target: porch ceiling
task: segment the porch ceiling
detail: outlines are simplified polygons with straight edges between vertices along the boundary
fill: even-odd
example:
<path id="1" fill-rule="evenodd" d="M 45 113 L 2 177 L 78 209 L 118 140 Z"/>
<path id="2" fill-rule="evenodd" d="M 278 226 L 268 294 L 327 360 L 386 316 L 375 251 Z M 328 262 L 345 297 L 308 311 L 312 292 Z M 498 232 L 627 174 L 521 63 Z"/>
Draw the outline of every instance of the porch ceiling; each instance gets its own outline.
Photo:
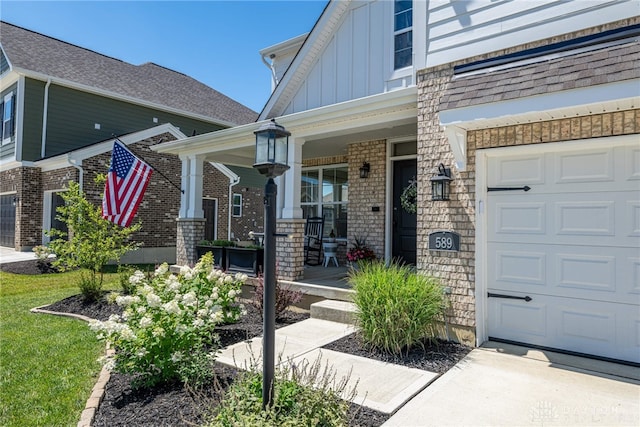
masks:
<path id="1" fill-rule="evenodd" d="M 417 88 L 411 87 L 387 93 L 359 99 L 277 118 L 278 123 L 291 132 L 293 139 L 305 141 L 302 150 L 303 159 L 316 157 L 346 154 L 348 143 L 379 139 L 395 138 L 417 134 Z M 255 153 L 255 137 L 253 132 L 258 129 L 263 122 L 258 122 L 162 144 L 151 148 L 156 151 L 176 154 L 181 156 L 196 155 L 203 155 L 206 161 L 242 166 L 250 166 L 254 163 Z"/>

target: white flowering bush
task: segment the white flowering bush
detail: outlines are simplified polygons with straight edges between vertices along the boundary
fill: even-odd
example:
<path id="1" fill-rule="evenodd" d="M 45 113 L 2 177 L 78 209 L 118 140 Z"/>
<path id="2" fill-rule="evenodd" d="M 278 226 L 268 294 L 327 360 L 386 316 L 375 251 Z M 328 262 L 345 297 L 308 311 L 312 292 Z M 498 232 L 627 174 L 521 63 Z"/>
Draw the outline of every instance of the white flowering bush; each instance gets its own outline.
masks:
<path id="1" fill-rule="evenodd" d="M 113 315 L 106 321 L 92 321 L 90 326 L 99 339 L 106 340 L 116 351 L 113 359 L 105 362 L 106 367 L 122 373 L 139 374 L 139 380 L 147 386 L 179 377 L 185 381 L 190 380 L 184 376 L 194 372 L 193 366 L 202 366 L 204 354 L 215 354 L 216 346 L 215 325 L 236 322 L 245 313 L 243 305 L 238 302 L 241 287 L 248 277 L 243 274 L 230 275 L 213 268 L 213 259 L 210 253 L 202 258 L 194 268 L 184 267 L 177 276 L 170 273 L 166 264 L 161 265 L 150 278 L 138 270 L 129 278 L 131 284 L 135 284 L 135 292 L 130 295 L 120 295 L 115 298 L 117 304 L 124 308 L 122 315 Z"/>

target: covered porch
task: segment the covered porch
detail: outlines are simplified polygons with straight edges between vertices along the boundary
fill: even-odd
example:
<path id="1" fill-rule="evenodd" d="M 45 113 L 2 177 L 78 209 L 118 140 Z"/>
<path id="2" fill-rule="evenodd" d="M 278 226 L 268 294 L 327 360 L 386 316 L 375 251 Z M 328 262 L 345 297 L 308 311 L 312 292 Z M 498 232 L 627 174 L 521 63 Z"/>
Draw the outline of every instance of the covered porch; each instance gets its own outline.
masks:
<path id="1" fill-rule="evenodd" d="M 345 252 L 351 247 L 355 238 L 363 238 L 379 259 L 390 260 L 403 248 L 394 242 L 400 212 L 393 199 L 400 199 L 394 171 L 407 163 L 413 165 L 401 180 L 406 181 L 417 179 L 417 88 L 411 87 L 280 117 L 276 121 L 290 132 L 288 148 L 288 171 L 277 179 L 277 232 L 289 236 L 279 238 L 277 244 L 278 275 L 281 280 L 303 283 L 327 284 L 335 288 L 347 287 L 346 281 L 337 276 L 346 276 Z M 182 195 L 177 228 L 177 264 L 194 264 L 197 260 L 195 246 L 203 238 L 204 216 L 202 209 L 202 168 L 205 161 L 250 168 L 255 160 L 255 131 L 268 120 L 161 144 L 152 148 L 158 152 L 176 154 L 182 161 Z M 304 230 L 306 219 L 311 216 L 325 217 L 324 237 L 332 232 L 340 245 L 338 259 L 339 267 L 313 267 L 305 265 Z M 413 216 L 413 246 L 405 256 L 415 259 L 415 213 Z M 369 165 L 368 177 L 361 177 L 360 169 L 365 163 Z M 263 232 L 263 224 L 257 224 L 255 232 Z"/>

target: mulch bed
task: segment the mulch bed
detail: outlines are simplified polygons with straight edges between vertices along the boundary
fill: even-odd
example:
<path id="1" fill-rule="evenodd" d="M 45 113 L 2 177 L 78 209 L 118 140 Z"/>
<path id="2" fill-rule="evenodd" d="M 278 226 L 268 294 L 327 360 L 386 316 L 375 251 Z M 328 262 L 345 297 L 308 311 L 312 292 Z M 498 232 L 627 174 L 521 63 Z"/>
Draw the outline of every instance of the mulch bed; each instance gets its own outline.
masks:
<path id="1" fill-rule="evenodd" d="M 132 377 L 113 372 L 107 385 L 104 398 L 94 418 L 94 426 L 126 426 L 130 427 L 165 426 L 188 426 L 199 425 L 206 421 L 210 409 L 218 403 L 226 388 L 239 373 L 234 369 L 217 363 L 215 367 L 216 381 L 208 386 L 195 390 L 177 382 L 145 389 L 131 389 Z M 419 346 L 400 356 L 394 356 L 365 347 L 360 336 L 356 333 L 328 344 L 324 348 L 442 374 L 452 367 L 470 351 L 469 347 L 445 341 L 425 342 L 424 349 Z M 106 320 L 112 314 L 119 314 L 122 309 L 103 300 L 93 303 L 86 303 L 79 294 L 46 306 L 47 310 L 80 314 L 99 320 Z M 227 346 L 262 334 L 262 322 L 261 313 L 251 305 L 247 305 L 248 314 L 236 324 L 220 326 L 218 332 L 222 346 Z M 353 403 L 350 408 L 350 426 L 380 426 L 391 416 Z M 25 261 L 0 265 L 1 270 L 19 274 L 41 274 L 50 272 L 38 267 L 35 261 Z M 285 317 L 277 321 L 276 327 L 282 327 L 308 318 L 308 312 L 287 312 Z"/>

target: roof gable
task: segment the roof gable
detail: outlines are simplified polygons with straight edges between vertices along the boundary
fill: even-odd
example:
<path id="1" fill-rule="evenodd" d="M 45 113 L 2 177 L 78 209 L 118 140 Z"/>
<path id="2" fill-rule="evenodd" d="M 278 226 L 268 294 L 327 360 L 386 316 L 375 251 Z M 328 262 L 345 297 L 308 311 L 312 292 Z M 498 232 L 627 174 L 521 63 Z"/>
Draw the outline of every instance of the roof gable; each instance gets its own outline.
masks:
<path id="1" fill-rule="evenodd" d="M 42 78 L 51 77 L 76 84 L 80 87 L 89 87 L 108 92 L 126 99 L 134 99 L 208 118 L 212 121 L 224 124 L 242 124 L 255 121 L 256 113 L 239 103 L 196 80 L 186 75 L 152 63 L 135 65 L 16 26 L 0 20 L 0 37 L 2 48 L 11 64 L 12 69 L 27 74 L 38 75 Z"/>

